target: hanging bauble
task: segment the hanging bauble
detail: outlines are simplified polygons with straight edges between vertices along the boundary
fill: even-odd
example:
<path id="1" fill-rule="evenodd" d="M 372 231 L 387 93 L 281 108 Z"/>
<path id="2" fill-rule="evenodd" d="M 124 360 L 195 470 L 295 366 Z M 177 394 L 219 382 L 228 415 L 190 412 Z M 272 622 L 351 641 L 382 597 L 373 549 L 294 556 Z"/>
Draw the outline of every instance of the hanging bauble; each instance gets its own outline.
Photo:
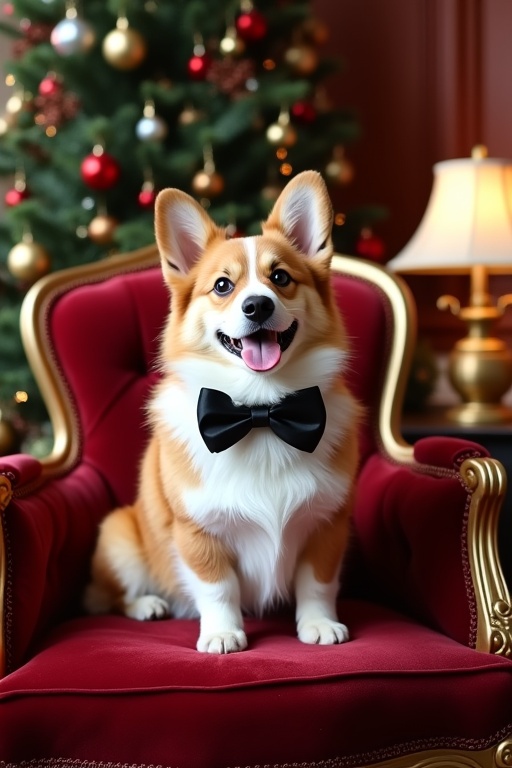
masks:
<path id="1" fill-rule="evenodd" d="M 309 45 L 297 45 L 290 48 L 285 52 L 284 57 L 286 63 L 295 74 L 302 76 L 310 76 L 317 68 L 319 63 L 317 51 Z"/>
<path id="2" fill-rule="evenodd" d="M 144 105 L 143 116 L 137 123 L 135 127 L 136 134 L 140 141 L 146 142 L 149 141 L 159 141 L 165 139 L 168 132 L 168 127 L 165 121 L 160 117 L 155 114 L 155 108 L 153 102 L 149 101 Z"/>
<path id="3" fill-rule="evenodd" d="M 289 147 L 296 143 L 297 135 L 294 129 L 291 125 L 283 125 L 278 122 L 269 126 L 266 133 L 267 139 L 272 145 Z"/>
<path id="4" fill-rule="evenodd" d="M 120 168 L 119 164 L 115 158 L 106 152 L 98 145 L 94 148 L 92 153 L 85 157 L 81 164 L 81 175 L 84 182 L 93 189 L 102 190 L 107 190 L 113 187 L 118 182 L 120 175 Z"/>
<path id="5" fill-rule="evenodd" d="M 138 196 L 138 203 L 141 208 L 145 210 L 151 210 L 154 206 L 156 200 L 157 192 L 155 189 L 154 184 L 152 180 L 148 180 L 144 182 Z"/>
<path id="6" fill-rule="evenodd" d="M 16 116 L 9 113 L 5 112 L 6 113 L 0 116 L 0 137 L 5 135 L 9 133 L 10 129 L 16 125 L 17 120 Z"/>
<path id="7" fill-rule="evenodd" d="M 95 42 L 95 34 L 92 27 L 85 21 L 77 16 L 76 8 L 70 8 L 66 13 L 66 17 L 53 28 L 50 38 L 51 43 L 55 51 L 61 56 L 67 57 L 79 53 L 84 53 L 90 50 Z"/>
<path id="8" fill-rule="evenodd" d="M 345 157 L 343 147 L 337 147 L 334 151 L 332 160 L 327 165 L 325 169 L 325 175 L 328 182 L 343 186 L 350 184 L 354 178 L 355 172 L 353 164 Z"/>
<path id="9" fill-rule="evenodd" d="M 20 113 L 28 108 L 28 101 L 25 92 L 22 90 L 18 90 L 10 96 L 5 105 L 6 112 L 11 118 L 14 125 Z"/>
<path id="10" fill-rule="evenodd" d="M 358 256 L 372 261 L 381 262 L 385 261 L 385 244 L 380 238 L 373 234 L 373 232 L 369 226 L 362 229 L 359 239 L 356 244 L 356 252 Z"/>
<path id="11" fill-rule="evenodd" d="M 120 17 L 117 22 L 116 29 L 107 34 L 103 41 L 102 48 L 103 56 L 110 65 L 119 70 L 129 70 L 134 69 L 140 65 L 145 58 L 147 53 L 147 45 L 145 39 L 137 30 L 130 28 L 126 17 Z"/>
<path id="12" fill-rule="evenodd" d="M 28 198 L 30 195 L 26 182 L 26 176 L 23 168 L 22 168 L 15 172 L 13 187 L 7 190 L 4 197 L 5 205 L 9 207 L 15 207 Z"/>
<path id="13" fill-rule="evenodd" d="M 297 101 L 291 106 L 290 113 L 294 120 L 302 124 L 312 124 L 317 118 L 317 112 L 314 106 L 309 101 Z"/>
<path id="14" fill-rule="evenodd" d="M 291 147 L 297 142 L 297 134 L 290 122 L 290 116 L 287 109 L 282 109 L 280 114 L 276 123 L 272 124 L 267 128 L 266 135 L 268 141 L 272 144 L 276 146 Z"/>
<path id="15" fill-rule="evenodd" d="M 282 190 L 282 188 L 279 184 L 275 183 L 268 183 L 261 191 L 261 195 L 264 200 L 271 203 L 275 202 L 278 198 Z"/>
<path id="16" fill-rule="evenodd" d="M 212 63 L 212 59 L 205 53 L 201 55 L 194 54 L 189 60 L 187 67 L 189 76 L 192 80 L 199 81 L 205 80 Z"/>
<path id="17" fill-rule="evenodd" d="M 44 79 L 39 83 L 38 90 L 39 95 L 43 97 L 54 97 L 62 92 L 62 84 L 61 82 L 55 73 L 48 73 Z"/>
<path id="18" fill-rule="evenodd" d="M 326 43 L 329 38 L 329 27 L 323 22 L 318 19 L 309 17 L 302 25 L 302 32 L 305 39 L 306 39 L 315 45 L 322 45 Z"/>
<path id="19" fill-rule="evenodd" d="M 225 186 L 223 177 L 216 171 L 213 154 L 213 150 L 212 145 L 208 144 L 203 147 L 203 169 L 195 174 L 192 180 L 192 186 L 193 190 L 198 196 L 206 198 L 212 198 L 221 194 Z"/>
<path id="20" fill-rule="evenodd" d="M 16 244 L 9 252 L 7 256 L 7 266 L 11 275 L 17 279 L 23 282 L 32 284 L 38 279 L 48 273 L 50 269 L 50 258 L 47 252 L 41 244 L 34 242 L 31 235 L 26 234 L 20 243 Z"/>
<path id="21" fill-rule="evenodd" d="M 116 228 L 119 222 L 116 218 L 106 214 L 99 214 L 91 220 L 87 229 L 87 234 L 90 240 L 99 245 L 108 245 L 113 241 Z"/>
<path id="22" fill-rule="evenodd" d="M 236 226 L 236 223 L 230 223 L 226 228 L 226 235 L 228 239 L 232 239 L 242 237 L 244 236 L 244 232 Z"/>
<path id="23" fill-rule="evenodd" d="M 4 417 L 0 410 L 0 456 L 5 456 L 17 452 L 19 445 L 19 436 L 16 430 L 10 421 Z"/>
<path id="24" fill-rule="evenodd" d="M 194 192 L 201 197 L 212 198 L 221 194 L 224 188 L 224 180 L 222 176 L 216 172 L 208 172 L 205 170 L 201 170 L 195 174 L 192 180 L 192 187 Z"/>
<path id="25" fill-rule="evenodd" d="M 230 26 L 226 29 L 225 36 L 220 40 L 219 49 L 222 56 L 239 56 L 243 54 L 245 50 L 245 45 L 243 40 L 237 33 L 236 26 Z"/>
<path id="26" fill-rule="evenodd" d="M 240 37 L 246 42 L 251 43 L 260 41 L 266 36 L 268 29 L 268 25 L 264 16 L 254 8 L 241 14 L 236 20 L 236 29 Z"/>
<path id="27" fill-rule="evenodd" d="M 178 122 L 182 125 L 191 125 L 201 120 L 205 117 L 204 113 L 192 106 L 188 104 L 181 112 L 178 117 Z"/>
<path id="28" fill-rule="evenodd" d="M 4 201 L 6 206 L 11 207 L 15 207 L 25 200 L 29 198 L 30 194 L 26 186 L 23 188 L 19 188 L 15 185 L 14 187 L 7 190 L 4 197 Z"/>

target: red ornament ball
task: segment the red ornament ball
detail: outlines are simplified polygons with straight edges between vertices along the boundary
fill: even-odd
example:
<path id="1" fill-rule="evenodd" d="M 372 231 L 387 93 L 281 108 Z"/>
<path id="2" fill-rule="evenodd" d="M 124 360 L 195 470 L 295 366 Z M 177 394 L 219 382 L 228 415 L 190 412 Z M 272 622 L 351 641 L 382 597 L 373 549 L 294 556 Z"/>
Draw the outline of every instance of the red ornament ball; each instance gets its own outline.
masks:
<path id="1" fill-rule="evenodd" d="M 46 97 L 50 97 L 60 93 L 62 90 L 62 85 L 56 77 L 51 75 L 47 75 L 40 83 L 38 87 L 38 92 L 40 96 Z"/>
<path id="2" fill-rule="evenodd" d="M 369 230 L 363 231 L 357 242 L 356 247 L 356 252 L 360 257 L 377 262 L 383 262 L 385 259 L 385 245 L 383 241 Z"/>
<path id="3" fill-rule="evenodd" d="M 263 15 L 254 9 L 241 14 L 236 21 L 236 29 L 241 39 L 246 42 L 257 42 L 261 40 L 266 36 L 268 29 L 267 21 Z"/>
<path id="4" fill-rule="evenodd" d="M 188 63 L 188 73 L 190 78 L 197 81 L 205 80 L 212 63 L 211 59 L 208 55 L 204 54 L 200 56 L 196 55 L 192 56 Z"/>
<path id="5" fill-rule="evenodd" d="M 311 124 L 317 119 L 317 113 L 315 107 L 310 102 L 304 101 L 299 101 L 291 106 L 290 113 L 291 115 L 297 122 L 305 124 Z"/>
<path id="6" fill-rule="evenodd" d="M 81 176 L 86 185 L 93 189 L 102 190 L 106 190 L 112 188 L 118 182 L 120 175 L 120 167 L 116 159 L 107 153 L 97 154 L 93 153 L 85 157 L 81 165 Z"/>
<path id="7" fill-rule="evenodd" d="M 156 189 L 142 189 L 139 193 L 138 198 L 138 202 L 140 207 L 144 209 L 152 209 L 154 206 L 157 194 Z"/>
<path id="8" fill-rule="evenodd" d="M 4 201 L 6 206 L 10 207 L 14 207 L 18 205 L 23 201 L 30 197 L 30 193 L 26 187 L 22 190 L 14 188 L 9 189 L 5 194 Z"/>

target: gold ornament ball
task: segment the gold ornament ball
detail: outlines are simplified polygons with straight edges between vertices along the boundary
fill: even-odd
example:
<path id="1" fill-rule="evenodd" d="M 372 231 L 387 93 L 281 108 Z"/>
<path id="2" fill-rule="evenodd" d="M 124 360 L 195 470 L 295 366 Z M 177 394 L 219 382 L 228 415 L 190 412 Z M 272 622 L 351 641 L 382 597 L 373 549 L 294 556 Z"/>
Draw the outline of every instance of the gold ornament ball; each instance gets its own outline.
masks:
<path id="1" fill-rule="evenodd" d="M 263 199 L 268 202 L 275 202 L 281 193 L 282 189 L 279 185 L 275 184 L 268 184 L 262 189 L 261 194 Z"/>
<path id="2" fill-rule="evenodd" d="M 351 183 L 354 177 L 355 172 L 352 163 L 346 159 L 337 159 L 328 163 L 325 169 L 325 173 L 328 181 L 341 185 L 347 185 Z"/>
<path id="3" fill-rule="evenodd" d="M 220 42 L 219 47 L 220 53 L 225 56 L 241 56 L 245 51 L 245 42 L 235 34 L 227 34 Z"/>
<path id="4" fill-rule="evenodd" d="M 121 70 L 130 70 L 139 66 L 145 58 L 147 50 L 146 42 L 140 33 L 129 27 L 125 29 L 116 29 L 111 31 L 104 39 L 102 47 L 104 58 L 115 68 Z"/>
<path id="5" fill-rule="evenodd" d="M 281 124 L 278 122 L 269 126 L 266 133 L 267 139 L 272 145 L 289 147 L 293 146 L 297 140 L 297 136 L 296 132 L 292 126 L 288 124 Z"/>
<path id="6" fill-rule="evenodd" d="M 329 40 L 329 28 L 324 22 L 314 18 L 309 18 L 302 24 L 302 29 L 306 38 L 313 43 L 317 45 L 323 45 Z"/>
<path id="7" fill-rule="evenodd" d="M 199 110 L 193 107 L 189 106 L 190 107 L 185 107 L 178 117 L 178 120 L 180 124 L 185 126 L 193 124 L 204 118 L 204 114 Z"/>
<path id="8" fill-rule="evenodd" d="M 208 173 L 204 170 L 199 172 L 193 177 L 192 184 L 192 188 L 197 195 L 208 198 L 217 196 L 222 193 L 224 186 L 224 180 L 222 176 L 216 172 Z"/>
<path id="9" fill-rule="evenodd" d="M 319 62 L 317 52 L 313 47 L 306 45 L 298 45 L 290 48 L 286 51 L 284 56 L 286 64 L 292 69 L 294 73 L 304 76 L 311 75 L 317 68 Z"/>
<path id="10" fill-rule="evenodd" d="M 17 450 L 18 446 L 18 435 L 15 429 L 9 421 L 0 416 L 0 456 L 4 456 Z"/>
<path id="11" fill-rule="evenodd" d="M 104 214 L 99 214 L 91 220 L 87 229 L 87 234 L 90 240 L 99 245 L 108 245 L 113 241 L 115 230 L 118 225 L 118 220 L 111 216 Z"/>
<path id="12" fill-rule="evenodd" d="M 9 252 L 7 258 L 7 264 L 10 274 L 19 280 L 30 283 L 34 282 L 49 272 L 50 268 L 50 258 L 46 250 L 38 243 L 31 241 L 22 241 L 14 246 Z"/>

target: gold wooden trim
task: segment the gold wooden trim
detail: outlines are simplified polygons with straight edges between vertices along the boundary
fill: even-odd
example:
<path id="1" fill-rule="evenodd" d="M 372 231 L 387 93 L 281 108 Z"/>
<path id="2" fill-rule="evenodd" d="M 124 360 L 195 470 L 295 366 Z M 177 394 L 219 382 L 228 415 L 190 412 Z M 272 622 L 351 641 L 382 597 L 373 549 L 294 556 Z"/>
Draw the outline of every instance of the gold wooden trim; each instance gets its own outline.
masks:
<path id="1" fill-rule="evenodd" d="M 6 557 L 6 550 L 2 519 L 0 517 L 0 678 L 4 677 L 6 664 L 5 653 L 4 598 L 6 587 L 7 570 Z M 9 504 L 13 494 L 11 480 L 5 475 L 0 475 L 0 513 L 4 512 Z"/>
<path id="2" fill-rule="evenodd" d="M 74 286 L 103 281 L 115 275 L 147 268 L 158 263 L 158 252 L 156 246 L 151 246 L 126 254 L 115 255 L 100 261 L 55 272 L 37 282 L 26 295 L 21 310 L 21 334 L 26 355 L 48 410 L 54 436 L 54 444 L 50 455 L 42 460 L 43 465 L 42 480 L 50 474 L 61 473 L 75 464 L 79 457 L 81 447 L 80 438 L 73 401 L 54 361 L 52 343 L 47 334 L 46 319 L 52 304 L 58 297 Z"/>
<path id="3" fill-rule="evenodd" d="M 408 372 L 412 358 L 416 336 L 416 313 L 412 295 L 404 281 L 377 264 L 360 259 L 345 256 L 335 255 L 332 264 L 333 270 L 357 277 L 377 285 L 388 298 L 393 321 L 393 336 L 390 342 L 390 356 L 382 393 L 378 417 L 379 434 L 386 452 L 397 461 L 413 462 L 413 448 L 402 438 L 401 431 L 402 408 Z"/>
<path id="4" fill-rule="evenodd" d="M 366 766 L 366 768 L 509 768 L 512 764 L 512 737 L 509 736 L 497 744 L 483 750 L 462 750 L 448 749 L 428 750 L 410 754 Z"/>
<path id="5" fill-rule="evenodd" d="M 461 475 L 472 492 L 468 523 L 468 553 L 473 581 L 478 615 L 476 649 L 512 658 L 512 609 L 510 597 L 500 564 L 497 537 L 499 515 L 506 491 L 507 484 L 506 473 L 500 462 L 488 458 L 466 459 L 461 468 Z M 512 750 L 507 768 L 512 764 Z"/>

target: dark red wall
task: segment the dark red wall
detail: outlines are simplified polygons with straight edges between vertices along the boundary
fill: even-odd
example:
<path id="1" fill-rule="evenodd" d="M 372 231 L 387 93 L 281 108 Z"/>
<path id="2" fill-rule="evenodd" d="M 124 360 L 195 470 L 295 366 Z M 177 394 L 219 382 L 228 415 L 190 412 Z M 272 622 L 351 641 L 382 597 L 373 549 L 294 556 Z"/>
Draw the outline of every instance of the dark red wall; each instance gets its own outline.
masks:
<path id="1" fill-rule="evenodd" d="M 324 51 L 341 57 L 345 64 L 344 70 L 329 82 L 329 93 L 336 106 L 353 106 L 359 116 L 362 132 L 361 140 L 348 151 L 356 166 L 355 182 L 338 193 L 335 203 L 340 208 L 374 202 L 385 206 L 390 214 L 388 220 L 377 227 L 386 243 L 389 257 L 395 255 L 413 234 L 424 212 L 432 184 L 432 166 L 437 161 L 470 155 L 472 145 L 486 143 L 490 156 L 512 158 L 512 1 L 503 0 L 314 0 L 315 14 L 329 26 L 330 36 Z M 441 278 L 438 285 L 430 288 L 424 283 L 413 285 L 420 312 L 420 325 L 429 326 L 428 313 L 432 322 L 443 328 L 450 320 L 441 321 L 429 294 L 446 292 Z M 498 281 L 497 292 L 511 291 L 512 285 L 503 277 L 503 286 Z M 421 296 L 421 287 L 427 288 L 428 299 Z M 453 319 L 454 330 L 460 329 L 460 322 Z"/>

